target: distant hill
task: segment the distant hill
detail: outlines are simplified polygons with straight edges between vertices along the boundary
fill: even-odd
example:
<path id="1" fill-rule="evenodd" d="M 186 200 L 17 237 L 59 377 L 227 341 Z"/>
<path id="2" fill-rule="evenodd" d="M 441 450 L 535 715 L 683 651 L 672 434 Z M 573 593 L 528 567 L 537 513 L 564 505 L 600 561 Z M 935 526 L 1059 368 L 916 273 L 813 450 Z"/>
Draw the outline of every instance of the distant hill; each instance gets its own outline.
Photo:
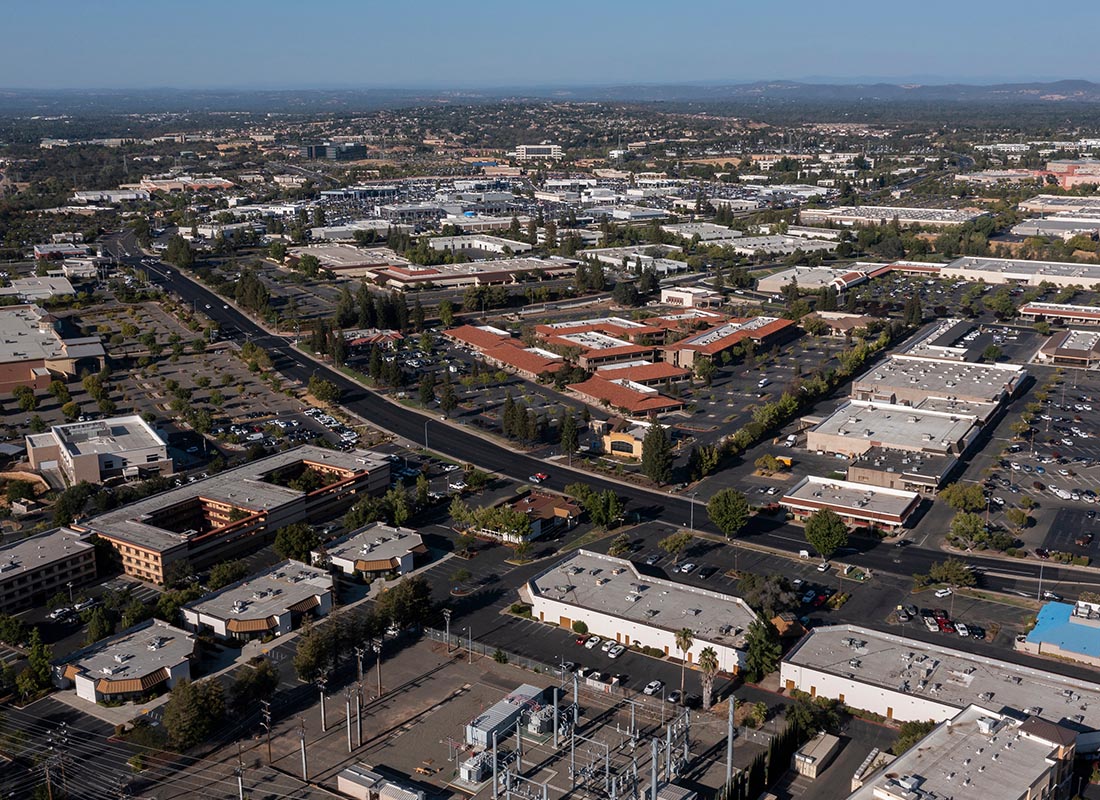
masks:
<path id="1" fill-rule="evenodd" d="M 345 89 L 287 90 L 192 90 L 170 89 L 110 90 L 36 90 L 0 89 L 0 114 L 7 116 L 60 115 L 90 116 L 125 113 L 243 112 L 334 113 L 423 105 L 555 101 L 651 103 L 706 103 L 789 107 L 794 104 L 849 106 L 870 103 L 906 104 L 1065 105 L 1100 103 L 1100 84 L 1079 80 L 1065 81 L 984 85 L 960 84 L 824 83 L 770 81 L 736 84 L 633 85 L 585 87 L 555 86 L 517 87 L 476 90 Z"/>

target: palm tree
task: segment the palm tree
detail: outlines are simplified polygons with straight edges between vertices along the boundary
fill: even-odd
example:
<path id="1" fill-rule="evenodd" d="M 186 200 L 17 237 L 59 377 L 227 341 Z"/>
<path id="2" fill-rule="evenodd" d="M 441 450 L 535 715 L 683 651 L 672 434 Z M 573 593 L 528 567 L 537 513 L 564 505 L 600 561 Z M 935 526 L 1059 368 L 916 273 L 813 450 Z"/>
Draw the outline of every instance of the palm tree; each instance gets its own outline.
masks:
<path id="1" fill-rule="evenodd" d="M 681 703 L 683 703 L 683 696 L 685 684 L 685 678 L 687 653 L 693 645 L 693 631 L 688 628 L 683 628 L 675 634 L 675 644 L 680 651 L 682 657 L 681 672 Z"/>
<path id="2" fill-rule="evenodd" d="M 709 709 L 711 705 L 714 681 L 716 675 L 719 670 L 719 663 L 716 650 L 709 645 L 700 652 L 698 660 L 698 666 L 702 674 L 702 689 L 703 695 L 702 702 L 704 710 Z"/>

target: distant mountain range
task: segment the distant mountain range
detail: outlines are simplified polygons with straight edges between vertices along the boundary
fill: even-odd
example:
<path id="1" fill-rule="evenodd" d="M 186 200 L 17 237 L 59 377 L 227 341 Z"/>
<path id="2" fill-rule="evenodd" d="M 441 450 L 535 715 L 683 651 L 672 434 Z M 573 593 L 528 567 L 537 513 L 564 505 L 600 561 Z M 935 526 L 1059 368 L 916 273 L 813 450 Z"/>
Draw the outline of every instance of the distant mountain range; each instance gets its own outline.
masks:
<path id="1" fill-rule="evenodd" d="M 704 103 L 770 106 L 801 104 L 845 106 L 870 103 L 899 104 L 1084 104 L 1100 104 L 1100 84 L 1082 80 L 986 85 L 963 84 L 827 83 L 767 81 L 739 84 L 653 84 L 580 87 L 572 86 L 507 87 L 481 90 L 383 89 L 214 90 L 149 89 L 131 90 L 40 90 L 0 89 L 0 114 L 11 116 L 46 115 L 88 115 L 124 113 L 231 112 L 335 113 L 421 105 L 556 101 L 651 103 Z"/>

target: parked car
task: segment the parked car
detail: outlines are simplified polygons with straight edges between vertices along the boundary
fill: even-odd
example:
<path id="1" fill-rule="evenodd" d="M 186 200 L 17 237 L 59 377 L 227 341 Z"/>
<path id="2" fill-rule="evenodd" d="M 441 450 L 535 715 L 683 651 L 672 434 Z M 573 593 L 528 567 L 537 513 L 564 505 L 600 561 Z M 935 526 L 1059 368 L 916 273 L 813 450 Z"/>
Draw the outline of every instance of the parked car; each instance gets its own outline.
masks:
<path id="1" fill-rule="evenodd" d="M 694 562 L 688 562 L 683 564 L 678 568 L 678 572 L 682 574 L 689 574 L 695 570 L 697 566 Z"/>
<path id="2" fill-rule="evenodd" d="M 936 598 L 944 598 L 948 597 L 952 594 L 952 590 L 948 587 L 944 587 L 939 589 L 934 593 Z"/>
<path id="3" fill-rule="evenodd" d="M 929 632 L 935 632 L 939 631 L 939 625 L 936 619 L 929 616 L 923 617 L 923 621 L 926 627 Z"/>
<path id="4" fill-rule="evenodd" d="M 600 645 L 601 641 L 600 637 L 596 636 L 591 636 L 584 644 L 585 649 L 594 649 Z"/>
<path id="5" fill-rule="evenodd" d="M 717 568 L 711 566 L 707 566 L 699 569 L 698 577 L 702 579 L 706 579 L 712 576 L 718 571 Z"/>
<path id="6" fill-rule="evenodd" d="M 657 680 L 653 680 L 646 684 L 643 690 L 643 693 L 648 696 L 653 696 L 659 694 L 664 687 L 663 681 Z"/>
<path id="7" fill-rule="evenodd" d="M 610 651 L 616 644 L 613 640 L 609 639 L 604 641 L 601 647 L 602 652 L 606 653 Z"/>
<path id="8" fill-rule="evenodd" d="M 966 637 L 970 637 L 970 632 L 967 626 L 960 622 L 955 625 L 956 632 L 959 636 Z"/>
<path id="9" fill-rule="evenodd" d="M 608 650 L 608 656 L 613 659 L 618 658 L 625 651 L 625 647 L 620 644 L 616 644 Z"/>
<path id="10" fill-rule="evenodd" d="M 829 562 L 823 561 L 818 565 L 817 570 L 819 572 L 828 572 L 831 566 Z"/>

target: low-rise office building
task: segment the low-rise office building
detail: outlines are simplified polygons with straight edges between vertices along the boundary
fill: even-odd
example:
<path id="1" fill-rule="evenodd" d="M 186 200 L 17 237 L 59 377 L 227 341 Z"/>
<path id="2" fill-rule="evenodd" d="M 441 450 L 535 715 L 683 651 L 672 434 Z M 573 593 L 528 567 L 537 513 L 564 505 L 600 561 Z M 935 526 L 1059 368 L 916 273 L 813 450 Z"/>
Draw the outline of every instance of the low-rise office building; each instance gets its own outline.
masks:
<path id="1" fill-rule="evenodd" d="M 575 274 L 578 261 L 555 256 L 548 258 L 523 257 L 430 266 L 421 266 L 409 264 L 375 266 L 366 271 L 378 283 L 388 288 L 404 291 L 412 291 L 422 289 L 451 289 L 475 286 L 510 285 L 538 279 L 542 276 L 551 278 L 571 276 Z"/>
<path id="2" fill-rule="evenodd" d="M 797 252 L 809 253 L 818 252 L 831 252 L 835 250 L 839 243 L 833 240 L 810 239 L 795 236 L 779 235 L 763 235 L 761 236 L 748 236 L 731 241 L 727 244 L 736 254 L 750 257 L 758 254 L 780 256 L 793 254 Z"/>
<path id="3" fill-rule="evenodd" d="M 807 225 L 836 224 L 847 226 L 866 225 L 883 225 L 896 221 L 903 226 L 916 226 L 940 228 L 957 226 L 977 219 L 985 213 L 977 210 L 961 210 L 942 208 L 918 208 L 883 206 L 840 206 L 840 207 L 820 209 L 803 209 L 800 213 L 800 221 Z"/>
<path id="4" fill-rule="evenodd" d="M 661 225 L 661 231 L 690 240 L 698 237 L 699 241 L 706 242 L 722 242 L 743 237 L 743 232 L 709 222 L 691 222 L 677 224 Z"/>
<path id="5" fill-rule="evenodd" d="M 1062 304 L 1039 302 L 1028 302 L 1019 308 L 1018 313 L 1022 318 L 1037 322 L 1056 322 L 1068 325 L 1100 325 L 1100 307 L 1068 304 Z"/>
<path id="6" fill-rule="evenodd" d="M 115 477 L 145 478 L 173 474 L 173 461 L 169 455 L 166 440 L 138 415 L 120 417 L 52 426 L 49 432 L 26 436 L 28 460 L 32 468 L 39 471 L 58 470 L 70 485 L 81 482 L 100 483 Z"/>
<path id="7" fill-rule="evenodd" d="M 1015 649 L 1037 655 L 1048 655 L 1055 658 L 1072 660 L 1096 667 L 1100 666 L 1100 603 L 1079 600 L 1075 603 L 1049 602 L 1044 604 L 1037 615 L 1035 626 L 1026 635 L 1015 640 Z"/>
<path id="8" fill-rule="evenodd" d="M 1045 282 L 1060 287 L 1079 286 L 1090 289 L 1100 284 L 1100 264 L 1087 264 L 1068 262 L 1057 262 L 966 256 L 958 259 L 942 267 L 940 273 L 945 278 L 984 282 L 988 284 L 1011 284 L 1038 286 Z"/>
<path id="9" fill-rule="evenodd" d="M 832 288 L 838 292 L 842 292 L 866 282 L 869 278 L 867 272 L 859 269 L 801 266 L 797 266 L 761 277 L 757 281 L 757 290 L 763 293 L 778 295 L 793 282 L 800 291 L 817 291 L 824 288 Z"/>
<path id="10" fill-rule="evenodd" d="M 8 286 L 0 287 L 0 297 L 13 297 L 20 303 L 43 303 L 55 298 L 72 298 L 75 294 L 75 289 L 68 278 L 63 276 L 49 277 L 32 276 L 11 279 Z"/>
<path id="11" fill-rule="evenodd" d="M 807 431 L 807 450 L 850 457 L 862 455 L 874 447 L 940 455 L 962 456 L 975 441 L 979 432 L 979 417 L 962 409 L 944 411 L 850 399 Z"/>
<path id="12" fill-rule="evenodd" d="M 955 456 L 892 449 L 875 445 L 857 457 L 847 467 L 846 479 L 851 482 L 918 493 L 927 496 L 935 495 L 947 481 L 948 477 L 959 460 Z"/>
<path id="13" fill-rule="evenodd" d="M 736 318 L 712 328 L 688 336 L 662 348 L 665 360 L 678 367 L 693 368 L 698 357 L 715 358 L 746 341 L 751 342 L 755 348 L 768 348 L 785 343 L 799 334 L 799 329 L 792 320 L 763 316 L 746 318 Z"/>
<path id="14" fill-rule="evenodd" d="M 0 392 L 8 396 L 16 386 L 28 386 L 36 390 L 45 389 L 55 377 L 71 379 L 85 371 L 98 372 L 104 366 L 105 351 L 99 337 L 65 338 L 60 321 L 42 308 L 32 305 L 0 307 Z"/>
<path id="15" fill-rule="evenodd" d="M 816 311 L 803 317 L 800 324 L 805 328 L 808 321 L 817 320 L 824 324 L 829 336 L 844 337 L 851 335 L 860 330 L 865 330 L 879 319 L 868 315 L 842 312 L 822 311 Z"/>
<path id="16" fill-rule="evenodd" d="M 1036 357 L 1039 362 L 1063 366 L 1089 368 L 1100 362 L 1100 331 L 1065 330 L 1052 335 L 1041 347 Z"/>
<path id="17" fill-rule="evenodd" d="M 96 575 L 95 548 L 87 539 L 86 535 L 66 529 L 56 529 L 3 545 L 0 549 L 0 613 L 10 614 L 30 607 L 42 605 L 58 591 L 63 591 L 68 585 L 79 586 L 93 579 Z"/>
<path id="18" fill-rule="evenodd" d="M 476 235 L 441 236 L 429 238 L 428 243 L 434 251 L 453 252 L 476 252 L 488 255 L 508 256 L 526 253 L 533 249 L 533 245 L 523 242 L 489 235 L 480 234 Z"/>
<path id="19" fill-rule="evenodd" d="M 610 380 L 624 380 L 647 387 L 660 385 L 683 380 L 691 376 L 691 370 L 677 367 L 667 362 L 652 362 L 642 361 L 607 365 L 599 367 L 596 372 L 597 376 Z"/>
<path id="20" fill-rule="evenodd" d="M 915 492 L 868 485 L 814 476 L 808 476 L 802 479 L 782 496 L 779 504 L 800 520 L 806 520 L 819 510 L 828 509 L 834 512 L 850 527 L 866 527 L 890 530 L 900 530 L 920 504 L 920 495 Z"/>
<path id="21" fill-rule="evenodd" d="M 931 720 L 941 722 L 951 719 L 969 705 L 995 703 L 1000 711 L 1022 720 L 1033 714 L 1066 722 L 1078 730 L 1076 746 L 1079 753 L 1100 751 L 1100 685 L 1048 671 L 1024 666 L 993 658 L 855 625 L 831 625 L 812 628 L 784 658 L 780 667 L 780 683 L 788 692 L 796 689 L 816 697 L 836 699 L 851 707 L 869 711 L 899 722 Z"/>
<path id="22" fill-rule="evenodd" d="M 853 381 L 850 395 L 855 399 L 893 404 L 918 406 L 930 398 L 953 399 L 960 402 L 998 406 L 1014 395 L 1020 388 L 1027 376 L 1026 368 L 1012 364 L 979 364 L 893 354 Z"/>
<path id="23" fill-rule="evenodd" d="M 76 693 L 82 699 L 95 703 L 134 701 L 169 690 L 182 680 L 191 678 L 190 663 L 195 647 L 193 635 L 160 620 L 149 620 L 123 632 L 78 651 L 52 664 L 53 680 L 59 688 L 75 687 Z"/>
<path id="24" fill-rule="evenodd" d="M 661 289 L 660 302 L 664 304 L 682 306 L 686 308 L 711 308 L 721 306 L 724 301 L 723 295 L 719 292 L 698 287 L 669 287 Z"/>
<path id="25" fill-rule="evenodd" d="M 263 572 L 228 586 L 181 608 L 186 628 L 199 633 L 210 633 L 220 639 L 248 640 L 283 635 L 297 628 L 304 619 L 325 617 L 332 609 L 332 576 L 325 570 L 292 561 L 284 561 Z"/>
<path id="26" fill-rule="evenodd" d="M 681 409 L 686 404 L 680 399 L 663 396 L 657 389 L 622 378 L 609 379 L 597 374 L 582 383 L 569 384 L 567 388 L 585 402 L 592 405 L 610 408 L 635 416 L 643 416 L 663 414 Z"/>
<path id="27" fill-rule="evenodd" d="M 346 576 L 369 582 L 379 577 L 405 575 L 412 571 L 417 557 L 428 553 L 422 538 L 415 530 L 391 526 L 376 522 L 352 532 L 346 536 L 312 552 L 313 563 L 320 566 L 326 564 L 333 570 Z"/>
<path id="28" fill-rule="evenodd" d="M 344 452 L 303 445 L 133 503 L 75 524 L 74 529 L 96 535 L 120 552 L 123 569 L 128 575 L 162 584 L 166 569 L 172 562 L 186 558 L 197 567 L 256 550 L 272 539 L 278 529 L 297 522 L 327 519 L 344 511 L 360 497 L 384 493 L 389 487 L 390 461 L 370 451 Z"/>
<path id="29" fill-rule="evenodd" d="M 1020 719 L 987 704 L 968 706 L 951 719 L 943 722 L 911 748 L 885 766 L 857 780 L 858 786 L 847 800 L 939 800 L 945 798 L 996 798 L 1000 800 L 1067 800 L 1072 796 L 1076 734 L 1070 727 L 1035 716 Z"/>
<path id="30" fill-rule="evenodd" d="M 756 615 L 743 599 L 673 581 L 642 576 L 631 561 L 581 549 L 535 576 L 525 585 L 532 604 L 532 614 L 540 620 L 571 629 L 575 622 L 583 622 L 590 633 L 618 642 L 624 646 L 651 647 L 695 663 L 702 648 L 713 647 L 718 655 L 719 669 L 734 674 L 745 664 L 745 636 Z M 676 645 L 676 633 L 685 628 L 692 630 L 694 642 L 686 653 L 680 653 Z"/>

